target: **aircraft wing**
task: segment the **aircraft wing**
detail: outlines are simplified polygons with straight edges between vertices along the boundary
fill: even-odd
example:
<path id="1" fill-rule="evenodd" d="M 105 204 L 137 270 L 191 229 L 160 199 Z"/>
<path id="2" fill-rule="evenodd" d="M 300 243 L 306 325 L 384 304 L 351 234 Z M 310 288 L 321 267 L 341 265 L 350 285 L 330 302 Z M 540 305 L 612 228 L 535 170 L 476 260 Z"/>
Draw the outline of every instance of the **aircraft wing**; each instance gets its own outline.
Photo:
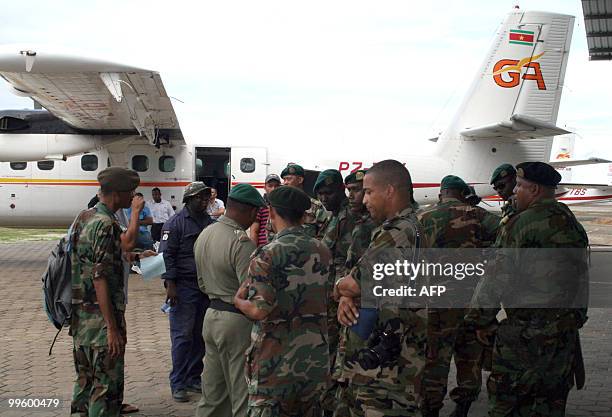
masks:
<path id="1" fill-rule="evenodd" d="M 535 118 L 518 114 L 514 114 L 509 121 L 504 121 L 488 125 L 469 128 L 461 131 L 461 135 L 468 139 L 474 140 L 497 139 L 506 139 L 510 140 L 521 139 L 534 139 L 544 137 L 566 134 L 570 132 L 555 125 Z"/>
<path id="2" fill-rule="evenodd" d="M 603 190 L 604 189 L 608 191 L 612 188 L 612 184 L 598 183 L 559 183 L 557 187 L 560 188 L 570 188 L 568 189 L 579 188 L 599 189 Z"/>
<path id="3" fill-rule="evenodd" d="M 170 100 L 166 92 L 159 73 L 144 69 L 87 58 L 25 50 L 3 48 L 0 52 L 0 75 L 12 86 L 14 94 L 31 97 L 50 112 L 74 128 L 86 131 L 136 131 L 154 145 L 159 145 L 161 130 L 179 130 L 179 124 Z"/>
<path id="4" fill-rule="evenodd" d="M 556 168 L 563 168 L 567 167 L 587 165 L 603 163 L 608 163 L 612 162 L 612 161 L 601 158 L 587 158 L 589 159 L 576 160 L 578 159 L 557 160 L 548 162 L 548 164 Z"/>

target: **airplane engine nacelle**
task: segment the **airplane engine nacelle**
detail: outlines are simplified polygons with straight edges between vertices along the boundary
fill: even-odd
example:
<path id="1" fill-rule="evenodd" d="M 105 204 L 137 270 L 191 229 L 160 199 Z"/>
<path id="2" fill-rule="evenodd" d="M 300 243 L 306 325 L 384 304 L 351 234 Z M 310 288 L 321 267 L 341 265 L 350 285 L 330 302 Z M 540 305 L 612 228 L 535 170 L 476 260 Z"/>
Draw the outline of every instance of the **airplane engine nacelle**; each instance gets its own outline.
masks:
<path id="1" fill-rule="evenodd" d="M 0 162 L 18 162 L 36 161 L 48 159 L 65 159 L 66 157 L 90 151 L 102 149 L 105 145 L 120 139 L 120 137 L 110 138 L 106 136 L 94 135 L 54 134 L 32 134 L 6 133 L 0 135 Z"/>

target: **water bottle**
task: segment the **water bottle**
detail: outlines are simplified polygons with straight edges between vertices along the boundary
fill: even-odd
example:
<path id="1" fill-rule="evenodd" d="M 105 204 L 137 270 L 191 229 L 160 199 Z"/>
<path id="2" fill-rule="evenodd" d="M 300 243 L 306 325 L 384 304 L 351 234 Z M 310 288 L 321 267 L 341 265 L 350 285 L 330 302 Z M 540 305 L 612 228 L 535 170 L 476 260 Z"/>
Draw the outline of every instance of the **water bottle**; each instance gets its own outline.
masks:
<path id="1" fill-rule="evenodd" d="M 171 306 L 166 302 L 164 302 L 161 307 L 161 311 L 166 314 L 168 314 L 170 312 L 171 308 Z"/>

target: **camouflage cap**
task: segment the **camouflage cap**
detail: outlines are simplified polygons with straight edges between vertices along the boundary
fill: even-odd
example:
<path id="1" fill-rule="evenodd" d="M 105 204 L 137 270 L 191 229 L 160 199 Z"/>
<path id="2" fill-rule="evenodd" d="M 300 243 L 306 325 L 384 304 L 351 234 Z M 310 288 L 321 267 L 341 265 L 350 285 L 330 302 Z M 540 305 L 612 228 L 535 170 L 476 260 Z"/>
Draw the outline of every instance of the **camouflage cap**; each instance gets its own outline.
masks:
<path id="1" fill-rule="evenodd" d="M 338 170 L 334 169 L 328 169 L 321 172 L 318 176 L 313 188 L 316 193 L 318 188 L 324 185 L 328 185 L 339 184 L 343 185 L 343 181 L 342 174 Z"/>
<path id="2" fill-rule="evenodd" d="M 551 187 L 555 187 L 562 179 L 561 175 L 550 165 L 543 162 L 525 162 L 517 165 L 517 176 L 538 184 Z"/>
<path id="3" fill-rule="evenodd" d="M 97 179 L 101 187 L 110 191 L 123 192 L 132 191 L 138 187 L 140 180 L 138 173 L 130 169 L 119 167 L 108 167 L 97 174 Z"/>
<path id="4" fill-rule="evenodd" d="M 288 164 L 286 168 L 281 172 L 281 178 L 283 178 L 288 175 L 291 175 L 304 176 L 304 170 L 302 166 L 295 164 Z"/>
<path id="5" fill-rule="evenodd" d="M 459 190 L 466 194 L 470 192 L 469 186 L 465 182 L 464 180 L 457 176 L 453 175 L 448 175 L 443 178 L 440 186 L 440 190 L 450 189 L 454 189 Z"/>
<path id="6" fill-rule="evenodd" d="M 362 182 L 367 170 L 358 170 L 357 171 L 350 173 L 344 180 L 344 182 L 347 186 L 349 184 L 358 182 Z"/>
<path id="7" fill-rule="evenodd" d="M 247 204 L 256 207 L 262 207 L 266 204 L 263 198 L 256 188 L 249 184 L 242 183 L 232 187 L 232 188 L 228 196 L 229 199 L 235 200 L 241 203 Z"/>
<path id="8" fill-rule="evenodd" d="M 294 210 L 300 212 L 304 212 L 311 207 L 311 201 L 308 195 L 303 191 L 294 187 L 286 186 L 281 186 L 270 193 L 268 197 L 271 206 L 277 208 L 282 208 Z"/>
<path id="9" fill-rule="evenodd" d="M 508 163 L 504 163 L 498 167 L 494 170 L 489 184 L 493 184 L 500 179 L 504 178 L 511 175 L 516 175 L 516 171 L 514 167 Z"/>
<path id="10" fill-rule="evenodd" d="M 211 188 L 207 186 L 204 182 L 198 181 L 190 183 L 186 188 L 185 188 L 182 201 L 185 202 L 188 198 L 196 195 L 204 191 L 208 191 L 210 194 Z"/>

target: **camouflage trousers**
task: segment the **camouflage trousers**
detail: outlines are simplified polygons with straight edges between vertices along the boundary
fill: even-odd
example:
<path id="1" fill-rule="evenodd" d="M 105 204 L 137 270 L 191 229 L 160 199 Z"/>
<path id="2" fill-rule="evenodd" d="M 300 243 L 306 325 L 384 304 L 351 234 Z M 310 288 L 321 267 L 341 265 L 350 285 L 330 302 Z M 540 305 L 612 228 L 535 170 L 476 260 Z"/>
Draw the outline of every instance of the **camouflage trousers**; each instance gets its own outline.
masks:
<path id="1" fill-rule="evenodd" d="M 427 359 L 422 381 L 422 387 L 423 409 L 437 410 L 442 408 L 447 389 L 447 384 L 451 361 L 454 355 L 455 364 L 457 369 L 457 387 L 451 391 L 450 398 L 457 403 L 472 402 L 476 400 L 480 391 L 482 382 L 482 365 L 483 346 L 477 341 L 475 331 L 468 330 L 464 324 L 465 309 L 429 309 L 428 314 L 427 351 Z"/>
<path id="2" fill-rule="evenodd" d="M 408 394 L 403 391 L 392 391 L 379 388 L 349 384 L 343 391 L 343 396 L 347 404 L 350 417 L 413 417 L 421 415 L 414 398 L 408 398 Z"/>
<path id="3" fill-rule="evenodd" d="M 279 395 L 278 399 L 258 399 L 254 402 L 252 397 L 249 398 L 249 404 L 247 413 L 247 417 L 321 417 L 323 412 L 320 404 L 321 390 L 316 390 L 312 391 L 304 390 L 300 394 L 290 395 Z"/>
<path id="4" fill-rule="evenodd" d="M 513 416 L 518 417 L 536 416 L 561 417 L 565 415 L 565 408 L 568 394 L 573 384 L 573 364 L 576 351 L 577 330 L 572 329 L 545 334 L 542 330 L 509 324 L 506 319 L 499 327 L 493 354 L 492 372 L 487 383 L 489 398 L 489 417 Z"/>
<path id="5" fill-rule="evenodd" d="M 338 303 L 332 300 L 330 300 L 327 307 L 328 315 L 327 323 L 328 327 L 328 335 L 330 359 L 330 364 L 331 374 L 334 375 L 336 368 L 339 364 L 339 350 L 341 335 L 341 329 L 337 317 Z M 337 397 L 338 384 L 336 380 L 331 380 L 321 396 L 321 407 L 328 412 L 333 412 L 338 408 Z"/>
<path id="6" fill-rule="evenodd" d="M 107 347 L 100 347 L 76 345 L 72 348 L 77 378 L 75 382 L 71 407 L 71 415 L 85 417 L 106 417 L 119 416 L 122 402 L 124 379 L 124 355 L 117 358 L 111 358 Z"/>

